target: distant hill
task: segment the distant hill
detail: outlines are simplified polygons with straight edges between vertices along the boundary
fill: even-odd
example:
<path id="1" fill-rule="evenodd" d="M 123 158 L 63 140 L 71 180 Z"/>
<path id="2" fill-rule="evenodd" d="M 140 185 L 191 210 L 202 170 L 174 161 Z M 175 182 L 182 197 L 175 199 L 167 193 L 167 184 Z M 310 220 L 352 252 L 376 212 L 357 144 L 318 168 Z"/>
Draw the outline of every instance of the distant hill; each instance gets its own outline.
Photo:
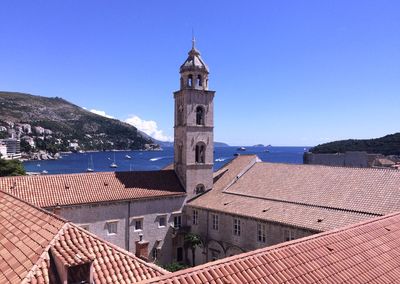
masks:
<path id="1" fill-rule="evenodd" d="M 75 141 L 79 143 L 80 149 L 87 150 L 130 149 L 144 149 L 146 144 L 153 143 L 153 140 L 147 136 L 143 135 L 134 127 L 128 124 L 115 119 L 111 119 L 90 112 L 61 98 L 57 97 L 52 98 L 32 95 L 23 93 L 7 92 L 0 92 L 0 126 L 11 126 L 6 122 L 31 124 L 32 128 L 39 126 L 51 130 L 52 134 L 40 138 L 34 133 L 26 133 L 26 136 L 32 136 L 40 145 L 48 143 L 44 147 L 51 147 L 53 151 L 67 150 L 70 142 Z"/>
<path id="2" fill-rule="evenodd" d="M 374 139 L 353 139 L 337 141 L 321 144 L 317 146 L 310 149 L 310 152 L 315 153 L 342 153 L 350 151 L 364 151 L 370 153 L 379 153 L 385 155 L 400 155 L 400 133 L 394 133 L 396 134 L 387 135 L 383 137 Z"/>

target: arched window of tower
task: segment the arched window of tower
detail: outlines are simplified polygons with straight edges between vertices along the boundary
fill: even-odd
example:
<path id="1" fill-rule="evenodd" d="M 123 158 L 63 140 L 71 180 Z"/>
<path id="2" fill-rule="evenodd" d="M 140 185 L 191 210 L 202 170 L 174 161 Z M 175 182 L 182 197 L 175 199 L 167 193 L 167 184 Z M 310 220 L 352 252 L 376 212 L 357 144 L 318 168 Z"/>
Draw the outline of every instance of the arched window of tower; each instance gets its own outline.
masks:
<path id="1" fill-rule="evenodd" d="M 188 76 L 188 86 L 191 87 L 193 86 L 193 76 L 194 75 L 190 74 Z"/>
<path id="2" fill-rule="evenodd" d="M 177 124 L 179 125 L 183 125 L 183 106 L 181 105 L 179 105 L 177 115 Z"/>
<path id="3" fill-rule="evenodd" d="M 200 163 L 204 164 L 205 163 L 205 159 L 206 145 L 202 142 L 200 142 L 196 144 L 195 151 L 195 159 L 196 163 Z"/>
<path id="4" fill-rule="evenodd" d="M 205 111 L 203 106 L 197 106 L 196 111 L 196 125 L 204 125 L 205 123 Z"/>
<path id="5" fill-rule="evenodd" d="M 203 86 L 202 85 L 202 77 L 203 76 L 199 75 L 198 74 L 197 79 L 196 85 L 199 87 Z"/>
<path id="6" fill-rule="evenodd" d="M 195 193 L 198 194 L 203 193 L 205 190 L 205 186 L 203 184 L 199 184 L 196 186 Z"/>

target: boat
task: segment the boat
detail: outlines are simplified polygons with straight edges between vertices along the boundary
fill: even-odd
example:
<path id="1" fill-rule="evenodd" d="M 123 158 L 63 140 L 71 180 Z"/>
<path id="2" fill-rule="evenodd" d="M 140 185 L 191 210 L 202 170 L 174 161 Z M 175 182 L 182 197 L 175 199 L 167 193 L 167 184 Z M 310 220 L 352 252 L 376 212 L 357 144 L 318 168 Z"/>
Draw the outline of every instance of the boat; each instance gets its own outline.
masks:
<path id="1" fill-rule="evenodd" d="M 119 166 L 116 164 L 115 157 L 115 152 L 114 155 L 114 161 L 110 164 L 110 168 L 116 168 Z"/>
<path id="2" fill-rule="evenodd" d="M 266 149 L 262 152 L 269 153 L 271 151 L 267 149 Z"/>
<path id="3" fill-rule="evenodd" d="M 236 149 L 239 151 L 246 151 L 246 148 L 244 147 L 240 147 Z"/>
<path id="4" fill-rule="evenodd" d="M 43 174 L 48 174 L 48 171 L 46 170 L 44 170 L 40 173 Z"/>
<path id="5" fill-rule="evenodd" d="M 125 158 L 128 159 L 132 159 L 132 157 L 131 156 L 127 154 L 126 156 L 125 154 Z"/>
<path id="6" fill-rule="evenodd" d="M 86 172 L 94 172 L 94 168 L 92 156 L 90 156 L 90 160 L 88 162 L 88 169 L 87 167 Z"/>

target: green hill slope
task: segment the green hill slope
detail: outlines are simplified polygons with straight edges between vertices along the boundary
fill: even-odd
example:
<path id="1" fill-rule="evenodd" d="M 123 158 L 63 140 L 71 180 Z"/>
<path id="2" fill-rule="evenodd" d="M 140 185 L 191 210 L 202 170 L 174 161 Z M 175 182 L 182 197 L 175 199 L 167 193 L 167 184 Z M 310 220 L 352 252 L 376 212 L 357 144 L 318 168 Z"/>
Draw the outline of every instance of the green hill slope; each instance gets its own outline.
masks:
<path id="1" fill-rule="evenodd" d="M 59 150 L 66 150 L 70 141 L 77 140 L 82 150 L 128 149 L 143 149 L 145 144 L 152 143 L 152 139 L 143 135 L 134 127 L 128 124 L 115 119 L 110 119 L 90 112 L 63 99 L 57 97 L 53 98 L 37 96 L 22 93 L 6 92 L 0 92 L 0 125 L 7 126 L 6 122 L 23 123 L 30 124 L 34 129 L 34 126 L 40 126 L 53 132 L 50 137 L 46 137 L 45 142 L 51 144 Z M 27 135 L 34 136 L 32 133 Z"/>
<path id="2" fill-rule="evenodd" d="M 321 144 L 309 150 L 313 153 L 343 153 L 349 151 L 365 151 L 369 153 L 378 153 L 386 155 L 400 155 L 400 133 L 394 133 L 396 134 L 387 135 L 383 137 L 374 139 L 361 139 L 359 140 L 353 139 L 337 141 Z"/>

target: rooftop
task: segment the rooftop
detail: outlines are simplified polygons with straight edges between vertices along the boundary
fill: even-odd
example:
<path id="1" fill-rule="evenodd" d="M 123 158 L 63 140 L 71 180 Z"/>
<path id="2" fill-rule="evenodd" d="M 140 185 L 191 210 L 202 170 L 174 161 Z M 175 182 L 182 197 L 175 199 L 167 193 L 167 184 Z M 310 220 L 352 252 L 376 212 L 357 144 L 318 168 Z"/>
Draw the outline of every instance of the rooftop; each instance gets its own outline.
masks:
<path id="1" fill-rule="evenodd" d="M 0 179 L 0 189 L 10 193 L 35 205 L 43 208 L 56 206 L 71 205 L 138 199 L 178 196 L 186 194 L 180 183 L 178 178 L 173 170 L 166 170 L 164 171 L 148 171 L 126 172 L 108 172 L 73 174 L 29 176 L 4 177 Z"/>
<path id="2" fill-rule="evenodd" d="M 214 174 L 214 189 L 189 202 L 189 206 L 222 212 L 284 224 L 316 231 L 325 231 L 344 226 L 374 217 L 400 211 L 400 172 L 392 170 L 364 168 L 347 168 L 312 165 L 303 165 L 268 163 L 260 162 L 256 155 L 242 155 L 233 160 Z"/>
<path id="3" fill-rule="evenodd" d="M 166 273 L 163 269 L 151 264 L 146 263 L 128 252 L 99 238 L 83 229 L 56 216 L 0 190 L 0 283 L 57 283 L 58 276 L 57 269 L 51 259 L 57 257 L 65 268 L 75 266 L 88 262 L 93 263 L 94 273 L 94 282 L 99 283 L 133 283 Z"/>
<path id="4" fill-rule="evenodd" d="M 377 218 L 344 228 L 320 234 L 241 254 L 170 274 L 146 280 L 140 283 L 173 283 L 177 284 L 224 283 L 236 284 L 243 283 L 379 283 L 397 283 L 400 276 L 400 212 L 390 215 Z"/>

